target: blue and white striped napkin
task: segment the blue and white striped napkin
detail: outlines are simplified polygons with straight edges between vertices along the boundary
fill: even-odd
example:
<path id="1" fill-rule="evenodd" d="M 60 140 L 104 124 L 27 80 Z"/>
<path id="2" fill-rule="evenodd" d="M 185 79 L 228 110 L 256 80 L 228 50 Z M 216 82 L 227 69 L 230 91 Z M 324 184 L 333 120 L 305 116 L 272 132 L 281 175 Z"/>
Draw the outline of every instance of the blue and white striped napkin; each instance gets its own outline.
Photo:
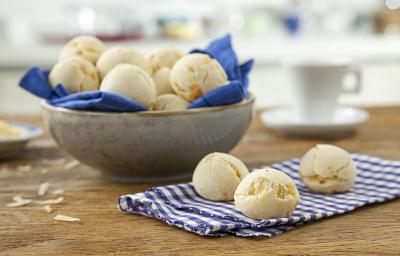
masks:
<path id="1" fill-rule="evenodd" d="M 152 188 L 143 193 L 119 196 L 118 206 L 121 211 L 135 213 L 159 219 L 169 224 L 201 235 L 214 236 L 222 236 L 230 234 L 245 237 L 265 236 L 270 237 L 277 235 L 310 221 L 345 213 L 368 204 L 385 202 L 400 196 L 400 161 L 394 161 L 358 154 L 351 154 L 358 170 L 357 181 L 349 192 L 339 194 L 325 195 L 311 193 L 301 182 L 298 172 L 300 158 L 271 165 L 274 168 L 281 170 L 294 179 L 300 193 L 301 200 L 294 213 L 287 218 L 270 219 L 261 221 L 248 218 L 235 209 L 233 202 L 215 202 L 206 200 L 197 195 L 191 183 L 172 185 Z"/>

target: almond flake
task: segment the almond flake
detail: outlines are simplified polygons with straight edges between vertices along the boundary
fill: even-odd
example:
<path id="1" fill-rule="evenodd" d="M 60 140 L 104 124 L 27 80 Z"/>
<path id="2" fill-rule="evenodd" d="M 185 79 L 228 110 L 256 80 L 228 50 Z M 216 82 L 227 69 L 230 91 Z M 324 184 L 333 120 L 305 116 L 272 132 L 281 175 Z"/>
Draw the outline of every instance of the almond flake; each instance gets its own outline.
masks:
<path id="1" fill-rule="evenodd" d="M 16 202 L 18 202 L 26 200 L 27 199 L 25 199 L 21 196 L 19 195 L 17 195 L 13 197 L 13 200 Z"/>
<path id="2" fill-rule="evenodd" d="M 78 218 L 76 218 L 64 215 L 56 215 L 54 218 L 54 220 L 63 221 L 69 222 L 80 221 L 80 219 Z"/>
<path id="3" fill-rule="evenodd" d="M 56 199 L 42 200 L 35 200 L 34 202 L 41 205 L 59 204 L 63 202 L 64 200 L 64 198 L 62 197 L 60 197 Z"/>
<path id="4" fill-rule="evenodd" d="M 8 207 L 12 207 L 12 208 L 24 206 L 29 204 L 33 201 L 29 199 L 23 199 L 23 200 L 12 202 L 7 204 L 6 206 Z"/>
<path id="5" fill-rule="evenodd" d="M 57 189 L 53 191 L 53 194 L 59 195 L 57 194 L 63 194 L 64 193 L 64 189 Z"/>
<path id="6" fill-rule="evenodd" d="M 45 168 L 41 170 L 41 173 L 44 174 L 48 173 L 48 169 L 46 168 Z"/>
<path id="7" fill-rule="evenodd" d="M 32 170 L 32 166 L 30 165 L 21 165 L 17 167 L 17 171 L 26 172 L 28 172 Z"/>
<path id="8" fill-rule="evenodd" d="M 50 205 L 46 205 L 42 208 L 48 213 L 51 213 L 53 211 Z"/>
<path id="9" fill-rule="evenodd" d="M 40 184 L 38 191 L 38 195 L 41 196 L 47 195 L 46 194 L 47 192 L 50 187 L 50 183 L 46 183 L 48 182 Z"/>
<path id="10" fill-rule="evenodd" d="M 63 165 L 65 163 L 65 159 L 61 158 L 59 159 L 43 159 L 41 160 L 42 164 L 49 165 Z"/>
<path id="11" fill-rule="evenodd" d="M 64 168 L 68 170 L 71 169 L 72 169 L 80 165 L 80 162 L 76 160 L 72 160 L 74 161 L 71 161 L 64 165 Z"/>

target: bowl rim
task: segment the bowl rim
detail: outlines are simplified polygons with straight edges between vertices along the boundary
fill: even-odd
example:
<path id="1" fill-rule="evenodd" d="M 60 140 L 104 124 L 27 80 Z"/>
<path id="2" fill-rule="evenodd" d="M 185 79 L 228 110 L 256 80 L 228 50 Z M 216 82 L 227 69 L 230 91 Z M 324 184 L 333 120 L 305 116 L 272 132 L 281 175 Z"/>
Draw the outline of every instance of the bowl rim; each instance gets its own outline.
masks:
<path id="1" fill-rule="evenodd" d="M 134 112 L 107 112 L 97 111 L 77 110 L 69 109 L 61 107 L 56 107 L 47 103 L 48 102 L 44 99 L 41 100 L 41 104 L 42 108 L 55 112 L 61 112 L 71 114 L 88 116 L 105 115 L 125 115 L 148 116 L 160 116 L 181 115 L 200 114 L 198 113 L 215 112 L 222 111 L 228 109 L 238 108 L 244 106 L 254 104 L 255 98 L 253 94 L 249 93 L 247 97 L 240 102 L 228 105 L 208 107 L 179 110 L 172 111 L 158 110 Z"/>

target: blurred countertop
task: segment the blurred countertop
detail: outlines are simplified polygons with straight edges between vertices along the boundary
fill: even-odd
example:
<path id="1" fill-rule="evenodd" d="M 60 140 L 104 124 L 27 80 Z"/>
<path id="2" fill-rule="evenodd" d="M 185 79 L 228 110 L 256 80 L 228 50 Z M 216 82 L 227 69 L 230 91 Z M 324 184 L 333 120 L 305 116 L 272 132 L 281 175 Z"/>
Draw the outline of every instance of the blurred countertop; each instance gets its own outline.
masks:
<path id="1" fill-rule="evenodd" d="M 336 55 L 345 56 L 353 58 L 355 62 L 372 64 L 392 62 L 396 62 L 400 60 L 400 37 L 389 36 L 358 36 L 336 37 L 286 37 L 264 38 L 247 38 L 240 36 L 234 38 L 234 45 L 241 59 L 256 58 L 256 65 L 273 65 L 277 64 L 280 58 L 290 55 Z M 55 64 L 62 45 L 52 44 L 53 45 L 35 44 L 28 44 L 14 45 L 0 44 L 0 69 L 23 69 L 29 66 L 36 65 L 48 68 Z M 194 41 L 179 41 L 169 40 L 153 39 L 151 40 L 142 40 L 119 43 L 115 43 L 121 45 L 126 45 L 134 48 L 147 54 L 156 49 L 166 45 L 171 46 L 187 51 L 196 47 L 204 47 L 210 40 L 205 39 Z"/>

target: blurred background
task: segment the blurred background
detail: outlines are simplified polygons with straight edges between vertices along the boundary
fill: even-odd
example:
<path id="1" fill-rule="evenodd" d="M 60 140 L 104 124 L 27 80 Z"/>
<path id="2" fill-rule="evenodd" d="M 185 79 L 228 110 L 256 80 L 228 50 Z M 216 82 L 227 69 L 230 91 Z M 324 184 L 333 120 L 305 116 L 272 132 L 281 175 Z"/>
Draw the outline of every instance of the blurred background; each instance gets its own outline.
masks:
<path id="1" fill-rule="evenodd" d="M 128 45 L 147 54 L 162 46 L 171 45 L 186 51 L 198 47 L 204 47 L 211 39 L 229 32 L 234 36 L 234 44 L 241 60 L 255 58 L 256 64 L 251 76 L 251 90 L 256 95 L 258 107 L 290 104 L 290 86 L 287 82 L 278 63 L 282 57 L 295 54 L 324 55 L 324 54 L 349 56 L 362 68 L 363 86 L 361 93 L 341 96 L 340 102 L 344 104 L 367 106 L 400 105 L 400 10 L 400 0 L 338 0 L 334 1 L 318 0 L 291 1 L 287 0 L 204 0 L 200 1 L 188 0 L 53 0 L 0 0 L 0 114 L 36 114 L 40 112 L 39 100 L 18 88 L 18 82 L 27 67 L 35 65 L 50 69 L 55 64 L 61 47 L 71 38 L 80 34 L 96 35 L 108 45 L 119 44 Z"/>

